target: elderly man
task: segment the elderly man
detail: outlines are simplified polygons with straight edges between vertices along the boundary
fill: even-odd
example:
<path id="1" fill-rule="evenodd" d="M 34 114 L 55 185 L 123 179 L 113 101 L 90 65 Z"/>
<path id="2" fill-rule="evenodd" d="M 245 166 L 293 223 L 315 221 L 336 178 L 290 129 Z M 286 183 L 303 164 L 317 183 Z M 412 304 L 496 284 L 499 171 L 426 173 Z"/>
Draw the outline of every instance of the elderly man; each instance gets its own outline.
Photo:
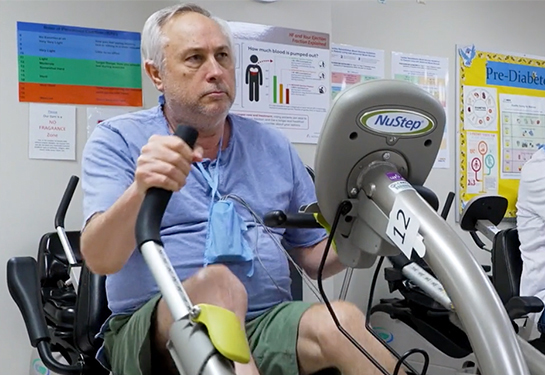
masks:
<path id="1" fill-rule="evenodd" d="M 98 358 L 117 375 L 177 374 L 176 369 L 165 346 L 172 318 L 140 253 L 135 250 L 134 228 L 137 213 L 148 188 L 158 187 L 174 191 L 163 219 L 161 233 L 165 250 L 193 303 L 212 303 L 233 311 L 245 327 L 253 357 L 249 364 L 235 364 L 236 374 L 310 374 L 325 368 L 336 367 L 345 374 L 380 374 L 373 365 L 338 331 L 325 305 L 291 301 L 288 263 L 282 241 L 306 273 L 315 278 L 324 248 L 327 233 L 316 229 L 269 230 L 258 222 L 268 210 L 279 209 L 292 212 L 316 199 L 312 182 L 296 152 L 287 139 L 275 129 L 229 113 L 235 94 L 235 59 L 230 31 L 225 22 L 212 16 L 199 6 L 189 4 L 170 7 L 158 11 L 147 20 L 142 33 L 142 52 L 145 71 L 161 95 L 159 106 L 102 122 L 94 131 L 84 150 L 82 180 L 83 184 L 85 225 L 81 240 L 82 253 L 90 270 L 107 276 L 107 295 L 112 315 L 103 326 L 104 344 Z M 337 301 L 333 306 L 344 327 L 391 372 L 396 363 L 387 351 L 364 329 L 364 315 L 352 304 Z M 190 125 L 199 131 L 199 136 L 194 150 L 172 134 L 178 124 Z M 327 261 L 324 274 L 329 277 L 344 268 L 333 252 Z M 216 207 L 229 201 L 230 217 L 240 225 L 224 222 Z"/>

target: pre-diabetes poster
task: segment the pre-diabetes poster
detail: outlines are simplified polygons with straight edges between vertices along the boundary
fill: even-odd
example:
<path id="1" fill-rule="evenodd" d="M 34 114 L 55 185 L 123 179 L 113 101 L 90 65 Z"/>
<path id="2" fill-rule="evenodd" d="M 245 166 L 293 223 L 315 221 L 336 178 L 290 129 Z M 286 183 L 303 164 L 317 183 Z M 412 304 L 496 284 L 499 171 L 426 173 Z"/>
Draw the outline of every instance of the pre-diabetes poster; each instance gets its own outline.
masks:
<path id="1" fill-rule="evenodd" d="M 459 198 L 457 214 L 459 214 L 471 198 L 486 194 L 499 195 L 507 198 L 509 203 L 506 218 L 516 217 L 516 203 L 521 167 L 545 141 L 545 58 L 515 53 L 503 53 L 481 50 L 474 45 L 457 46 L 458 96 L 458 117 L 459 134 L 457 155 L 459 171 L 458 186 Z"/>

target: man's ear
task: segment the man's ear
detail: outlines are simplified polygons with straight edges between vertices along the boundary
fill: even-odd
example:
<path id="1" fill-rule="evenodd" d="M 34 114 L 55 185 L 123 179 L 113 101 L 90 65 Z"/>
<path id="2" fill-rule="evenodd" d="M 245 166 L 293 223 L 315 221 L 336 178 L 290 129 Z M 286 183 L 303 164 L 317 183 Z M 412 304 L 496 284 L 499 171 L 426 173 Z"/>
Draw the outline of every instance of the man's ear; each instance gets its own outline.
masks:
<path id="1" fill-rule="evenodd" d="M 149 60 L 144 62 L 144 66 L 146 73 L 153 83 L 157 89 L 158 90 L 162 92 L 163 88 L 163 84 L 161 74 L 159 70 L 155 65 L 153 61 Z"/>

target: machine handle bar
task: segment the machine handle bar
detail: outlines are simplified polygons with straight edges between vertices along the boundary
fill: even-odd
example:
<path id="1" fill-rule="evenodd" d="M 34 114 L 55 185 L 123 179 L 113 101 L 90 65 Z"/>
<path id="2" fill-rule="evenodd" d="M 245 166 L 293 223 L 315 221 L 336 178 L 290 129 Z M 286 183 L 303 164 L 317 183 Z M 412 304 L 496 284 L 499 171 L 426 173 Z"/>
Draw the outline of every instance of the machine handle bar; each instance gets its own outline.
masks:
<path id="1" fill-rule="evenodd" d="M 161 221 L 171 196 L 173 192 L 160 188 L 150 188 L 147 192 L 138 214 L 136 223 L 135 232 L 138 248 L 147 241 L 152 241 L 161 245 L 160 227 Z M 180 125 L 176 130 L 175 134 L 179 137 L 193 149 L 198 136 L 197 130 L 191 127 Z"/>
<path id="2" fill-rule="evenodd" d="M 64 193 L 54 219 L 55 228 L 64 227 L 64 222 L 67 210 L 79 181 L 78 176 L 72 175 L 68 183 L 67 187 Z"/>

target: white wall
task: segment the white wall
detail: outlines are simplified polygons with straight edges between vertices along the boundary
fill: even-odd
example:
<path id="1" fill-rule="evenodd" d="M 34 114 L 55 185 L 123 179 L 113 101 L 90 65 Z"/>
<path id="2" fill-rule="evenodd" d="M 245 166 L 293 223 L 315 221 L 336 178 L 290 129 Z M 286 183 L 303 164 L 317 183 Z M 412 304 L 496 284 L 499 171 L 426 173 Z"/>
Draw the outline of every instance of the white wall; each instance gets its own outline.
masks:
<path id="1" fill-rule="evenodd" d="M 432 171 L 426 185 L 436 191 L 442 203 L 448 192 L 455 188 L 455 69 L 455 43 L 473 43 L 483 48 L 504 50 L 545 56 L 545 45 L 540 41 L 545 29 L 541 18 L 545 11 L 545 1 L 449 1 L 427 0 L 427 5 L 418 5 L 415 0 L 397 1 L 388 0 L 383 6 L 374 0 L 364 1 L 331 1 L 281 0 L 272 4 L 263 4 L 248 0 L 196 1 L 224 19 L 260 23 L 331 33 L 333 42 L 386 50 L 388 72 L 390 67 L 389 52 L 394 51 L 448 57 L 450 62 L 449 121 L 449 141 L 451 164 L 449 169 Z M 85 106 L 78 106 L 77 160 L 73 162 L 28 160 L 28 103 L 18 103 L 17 78 L 16 21 L 65 24 L 85 27 L 140 31 L 147 16 L 155 10 L 172 2 L 152 1 L 0 1 L 0 167 L 0 243 L 0 279 L 5 281 L 5 265 L 10 256 L 36 255 L 38 241 L 42 233 L 53 230 L 53 216 L 63 190 L 71 174 L 79 174 L 80 157 L 86 138 Z M 0 362 L 4 373 L 16 375 L 27 374 L 30 349 L 20 314 L 9 296 L 5 282 L 0 282 Z M 358 270 L 352 283 L 349 299 L 365 307 L 371 271 Z M 81 224 L 81 196 L 79 188 L 66 220 L 67 229 L 78 229 Z M 296 145 L 303 161 L 312 166 L 315 147 L 308 145 Z M 144 106 L 149 107 L 156 103 L 156 94 L 148 81 L 144 79 Z M 343 276 L 339 276 L 328 284 L 328 292 L 339 291 Z M 477 258 L 484 263 L 489 262 L 487 255 L 476 251 Z M 460 233 L 468 245 L 475 249 L 466 233 Z M 378 295 L 384 295 L 385 289 L 383 284 Z M 448 221 L 454 226 L 452 213 Z"/>
<path id="2" fill-rule="evenodd" d="M 449 58 L 449 74 L 448 111 L 447 116 L 451 165 L 449 169 L 433 169 L 425 185 L 437 193 L 442 206 L 449 191 L 455 191 L 456 187 L 456 138 L 457 123 L 455 93 L 456 87 L 455 44 L 473 44 L 483 49 L 525 53 L 545 57 L 545 44 L 541 43 L 539 36 L 543 35 L 545 28 L 542 18 L 545 11 L 545 1 L 446 1 L 428 0 L 425 5 L 417 4 L 415 0 L 387 1 L 385 5 L 374 1 L 336 1 L 332 8 L 332 40 L 337 43 L 344 43 L 386 50 L 386 73 L 391 71 L 390 59 L 392 51 Z M 348 298 L 361 306 L 367 306 L 367 291 L 371 276 L 370 270 L 357 270 L 355 274 Z M 460 230 L 454 222 L 454 207 L 447 219 L 482 264 L 490 264 L 489 254 L 477 248 L 467 233 Z M 388 293 L 383 282 L 379 287 L 378 296 Z M 341 282 L 339 276 L 335 281 L 335 290 L 339 291 Z"/>
<path id="3" fill-rule="evenodd" d="M 8 293 L 5 273 L 7 260 L 13 256 L 36 255 L 40 236 L 46 232 L 54 230 L 54 214 L 68 180 L 72 174 L 80 175 L 80 157 L 86 138 L 85 106 L 78 106 L 77 117 L 78 123 L 77 136 L 76 161 L 61 161 L 29 160 L 28 155 L 28 103 L 18 103 L 18 75 L 16 50 L 16 21 L 73 25 L 77 26 L 135 31 L 140 31 L 146 16 L 162 5 L 160 3 L 119 1 L 115 2 L 49 1 L 0 1 L 0 112 L 2 116 L 0 131 L 0 181 L 0 301 L 0 362 L 4 372 L 15 375 L 27 375 L 29 370 L 30 347 L 22 319 Z M 65 225 L 67 229 L 80 229 L 82 220 L 81 205 L 81 191 L 79 187 L 68 212 Z M 145 104 L 153 105 L 154 95 L 150 85 L 146 82 Z"/>

